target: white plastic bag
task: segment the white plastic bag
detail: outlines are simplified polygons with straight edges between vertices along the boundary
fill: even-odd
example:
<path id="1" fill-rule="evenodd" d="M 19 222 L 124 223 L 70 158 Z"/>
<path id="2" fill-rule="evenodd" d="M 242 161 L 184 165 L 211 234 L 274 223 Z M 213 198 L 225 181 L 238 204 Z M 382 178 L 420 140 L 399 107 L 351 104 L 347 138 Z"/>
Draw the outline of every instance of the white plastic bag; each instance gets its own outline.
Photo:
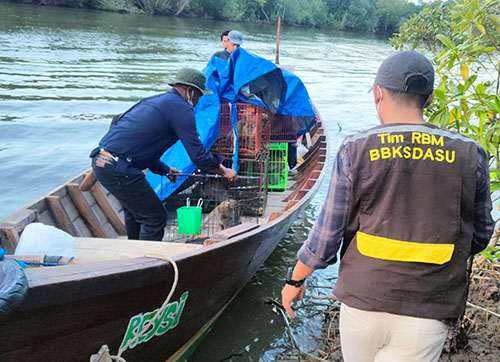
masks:
<path id="1" fill-rule="evenodd" d="M 69 234 L 52 226 L 41 223 L 31 223 L 24 228 L 14 254 L 17 255 L 49 255 L 71 257 L 75 255 L 74 241 L 73 237 Z"/>
<path id="2" fill-rule="evenodd" d="M 298 143 L 297 154 L 297 163 L 300 164 L 303 162 L 304 162 L 304 157 L 309 150 L 300 142 Z"/>

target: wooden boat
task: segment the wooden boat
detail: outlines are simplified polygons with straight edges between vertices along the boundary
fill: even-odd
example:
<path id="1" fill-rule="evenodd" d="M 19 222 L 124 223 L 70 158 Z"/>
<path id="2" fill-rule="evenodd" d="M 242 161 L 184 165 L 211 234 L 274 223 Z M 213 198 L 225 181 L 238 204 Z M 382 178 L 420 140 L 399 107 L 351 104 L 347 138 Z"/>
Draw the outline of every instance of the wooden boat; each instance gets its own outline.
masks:
<path id="1" fill-rule="evenodd" d="M 1 247 L 12 253 L 25 226 L 36 221 L 55 226 L 74 236 L 76 257 L 64 266 L 32 267 L 23 269 L 28 281 L 28 292 L 22 301 L 0 323 L 0 361 L 86 361 L 106 343 L 112 354 L 138 334 L 146 321 L 154 316 L 174 284 L 174 265 L 165 258 L 172 258 L 178 269 L 178 281 L 171 299 L 148 332 L 136 340 L 122 355 L 128 361 L 177 361 L 186 357 L 198 341 L 271 253 L 299 214 L 307 205 L 318 189 L 325 172 L 328 152 L 326 134 L 320 119 L 310 131 L 310 146 L 293 179 L 289 178 L 283 192 L 267 194 L 267 204 L 254 215 L 240 217 L 237 225 L 201 232 L 205 235 L 204 244 L 172 238 L 167 231 L 166 242 L 154 242 L 126 240 L 121 206 L 98 182 L 88 191 L 81 191 L 79 186 L 87 173 L 82 173 L 55 190 L 4 219 L 0 224 L 0 237 Z M 39 260 L 40 256 L 14 256 L 23 260 Z M 2 263 L 12 260 L 7 256 Z"/>

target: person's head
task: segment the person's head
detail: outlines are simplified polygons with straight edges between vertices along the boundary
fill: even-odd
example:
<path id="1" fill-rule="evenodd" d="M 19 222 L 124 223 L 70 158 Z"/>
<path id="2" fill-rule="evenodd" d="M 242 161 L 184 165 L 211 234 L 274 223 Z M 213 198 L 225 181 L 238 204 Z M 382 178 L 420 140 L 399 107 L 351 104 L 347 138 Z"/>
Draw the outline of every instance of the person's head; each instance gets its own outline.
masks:
<path id="1" fill-rule="evenodd" d="M 228 33 L 228 41 L 226 51 L 230 54 L 236 50 L 243 42 L 243 35 L 239 31 L 233 30 Z"/>
<path id="2" fill-rule="evenodd" d="M 374 97 L 378 112 L 383 98 L 389 98 L 392 103 L 397 107 L 402 107 L 411 109 L 415 109 L 422 113 L 423 109 L 429 106 L 433 99 L 434 73 L 434 69 L 430 61 L 424 56 L 418 52 L 413 50 L 408 50 L 391 55 L 383 61 L 378 70 L 373 87 Z"/>
<path id="3" fill-rule="evenodd" d="M 198 102 L 200 97 L 204 95 L 212 94 L 212 92 L 205 88 L 206 80 L 205 74 L 198 70 L 191 68 L 181 68 L 177 73 L 175 79 L 168 84 L 175 88 L 181 95 L 186 101 L 190 102 L 194 107 Z"/>
<path id="4" fill-rule="evenodd" d="M 226 30 L 221 33 L 221 42 L 224 49 L 228 48 L 227 47 L 228 39 L 228 35 L 230 31 L 231 30 Z"/>

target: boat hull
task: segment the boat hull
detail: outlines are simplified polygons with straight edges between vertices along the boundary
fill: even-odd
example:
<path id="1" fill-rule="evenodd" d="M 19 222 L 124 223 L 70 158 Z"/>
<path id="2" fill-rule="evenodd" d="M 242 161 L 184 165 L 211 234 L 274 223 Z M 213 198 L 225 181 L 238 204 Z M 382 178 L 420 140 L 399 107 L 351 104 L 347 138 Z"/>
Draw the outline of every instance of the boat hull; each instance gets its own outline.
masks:
<path id="1" fill-rule="evenodd" d="M 97 353 L 102 344 L 108 344 L 112 354 L 116 354 L 127 333 L 132 317 L 153 311 L 161 305 L 172 286 L 174 274 L 171 264 L 167 260 L 146 257 L 127 260 L 68 266 L 55 275 L 47 269 L 31 269 L 25 270 L 31 287 L 22 307 L 9 320 L 0 322 L 0 361 L 88 361 L 91 354 Z M 192 337 L 225 308 L 272 252 L 295 218 L 307 204 L 303 203 L 287 217 L 269 224 L 236 240 L 223 241 L 175 259 L 179 272 L 177 288 L 170 301 L 179 303 L 184 295 L 184 304 L 176 326 L 159 335 L 153 336 L 149 341 L 140 343 L 122 354 L 129 361 L 164 361 L 188 343 Z"/>
<path id="2" fill-rule="evenodd" d="M 80 242 L 94 245 L 86 251 L 93 259 L 77 264 L 43 268 L 27 268 L 25 272 L 29 284 L 28 293 L 18 308 L 0 322 L 0 362 L 11 361 L 89 361 L 91 355 L 97 353 L 104 344 L 108 345 L 112 355 L 118 354 L 119 348 L 134 338 L 163 303 L 174 283 L 174 267 L 168 260 L 143 250 L 159 250 L 164 247 L 183 249 L 172 257 L 178 268 L 178 283 L 165 311 L 145 334 L 137 339 L 122 355 L 127 361 L 176 361 L 182 359 L 208 330 L 218 316 L 250 279 L 269 256 L 300 213 L 305 209 L 319 188 L 326 170 L 328 149 L 325 131 L 319 121 L 311 131 L 312 142 L 302 164 L 297 168 L 299 177 L 290 189 L 280 196 L 279 206 L 267 204 L 271 210 L 263 223 L 247 226 L 242 224 L 213 235 L 207 246 L 172 243 L 160 243 L 123 240 L 119 206 L 110 195 L 105 196 L 97 183 L 90 191 L 80 191 L 79 186 L 84 178 L 82 174 L 0 222 L 0 243 L 3 248 L 13 251 L 25 226 L 34 221 L 56 226 L 77 237 Z M 125 255 L 107 260 L 98 257 L 97 248 L 107 241 L 108 250 L 127 244 L 128 251 L 135 250 L 132 257 Z"/>

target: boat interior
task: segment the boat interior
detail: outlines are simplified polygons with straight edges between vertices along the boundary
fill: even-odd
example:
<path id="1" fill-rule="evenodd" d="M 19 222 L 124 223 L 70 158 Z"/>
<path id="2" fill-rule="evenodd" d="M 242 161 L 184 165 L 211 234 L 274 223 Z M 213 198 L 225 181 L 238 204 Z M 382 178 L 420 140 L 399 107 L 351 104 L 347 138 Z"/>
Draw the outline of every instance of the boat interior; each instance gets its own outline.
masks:
<path id="1" fill-rule="evenodd" d="M 208 245 L 233 238 L 258 228 L 283 216 L 311 192 L 326 165 L 327 158 L 326 137 L 319 119 L 301 143 L 308 149 L 293 172 L 288 172 L 285 148 L 273 149 L 268 146 L 260 147 L 266 151 L 251 159 L 240 159 L 238 181 L 231 183 L 227 180 L 213 175 L 186 175 L 183 185 L 165 200 L 168 218 L 163 242 L 127 240 L 122 208 L 119 202 L 103 187 L 97 182 L 87 189 L 82 189 L 82 184 L 92 171 L 88 170 L 34 202 L 24 207 L 0 222 L 0 246 L 9 253 L 13 254 L 27 224 L 38 222 L 56 227 L 74 237 L 75 257 L 71 260 L 62 257 L 57 263 L 81 263 L 146 256 L 169 257 L 194 251 Z M 44 255 L 15 255 L 16 259 L 28 261 L 43 261 Z M 179 214 L 181 207 L 187 214 Z M 287 170 L 286 175 L 282 175 L 283 169 Z M 273 177 L 280 180 L 271 181 Z"/>

